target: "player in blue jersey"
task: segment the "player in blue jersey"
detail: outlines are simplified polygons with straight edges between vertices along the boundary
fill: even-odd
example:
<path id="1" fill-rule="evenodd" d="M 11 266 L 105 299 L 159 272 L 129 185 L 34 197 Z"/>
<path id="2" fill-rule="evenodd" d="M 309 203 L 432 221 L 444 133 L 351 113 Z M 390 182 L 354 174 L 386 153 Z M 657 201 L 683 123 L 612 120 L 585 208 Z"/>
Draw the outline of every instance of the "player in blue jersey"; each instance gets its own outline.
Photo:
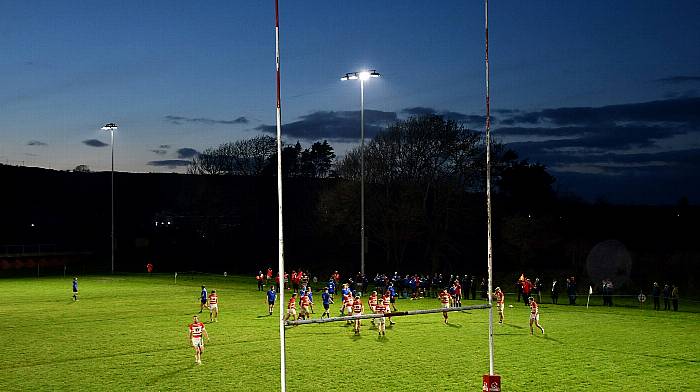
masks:
<path id="1" fill-rule="evenodd" d="M 387 289 L 388 292 L 389 290 L 390 296 L 390 304 L 384 304 L 386 305 L 388 311 L 390 306 L 392 307 L 394 312 L 398 311 L 395 305 L 396 301 L 396 292 L 392 282 L 390 283 Z"/>
<path id="2" fill-rule="evenodd" d="M 206 288 L 203 284 L 201 287 L 200 310 L 199 313 L 202 313 L 203 309 L 206 307 L 207 303 L 208 296 Z"/>
<path id="3" fill-rule="evenodd" d="M 334 303 L 332 298 L 329 292 L 329 288 L 325 287 L 323 292 L 322 295 L 322 300 L 324 309 L 324 313 L 322 314 L 321 319 L 325 315 L 329 317 L 330 319 L 330 311 L 329 313 L 330 304 Z"/>
<path id="4" fill-rule="evenodd" d="M 335 286 L 335 281 L 331 278 L 328 283 L 328 292 L 330 296 L 331 300 L 334 299 L 335 290 L 336 284 Z"/>
<path id="5" fill-rule="evenodd" d="M 78 278 L 76 277 L 74 277 L 72 284 L 73 299 L 74 301 L 78 301 Z"/>
<path id="6" fill-rule="evenodd" d="M 276 299 L 277 294 L 275 290 L 275 286 L 271 285 L 269 290 L 267 292 L 267 299 L 269 315 L 272 315 L 274 306 Z"/>
<path id="7" fill-rule="evenodd" d="M 313 314 L 315 313 L 313 307 L 313 297 L 312 288 L 311 286 L 307 286 L 307 295 L 309 300 L 309 304 L 312 315 Z"/>

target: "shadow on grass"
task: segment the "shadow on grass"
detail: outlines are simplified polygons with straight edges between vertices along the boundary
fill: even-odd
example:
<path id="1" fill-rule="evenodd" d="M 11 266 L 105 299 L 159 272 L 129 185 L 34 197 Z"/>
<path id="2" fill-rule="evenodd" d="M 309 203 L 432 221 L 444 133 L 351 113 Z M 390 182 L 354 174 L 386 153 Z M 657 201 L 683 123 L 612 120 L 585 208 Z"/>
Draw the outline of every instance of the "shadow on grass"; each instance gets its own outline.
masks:
<path id="1" fill-rule="evenodd" d="M 158 383 L 174 377 L 180 373 L 185 371 L 196 365 L 184 365 L 179 367 L 158 375 L 150 380 L 146 381 L 145 384 L 147 386 L 152 386 L 158 384 Z"/>
<path id="2" fill-rule="evenodd" d="M 543 338 L 547 340 L 555 342 L 559 344 L 565 344 L 562 341 L 554 338 L 549 335 L 544 335 Z"/>
<path id="3" fill-rule="evenodd" d="M 350 336 L 352 341 L 358 341 L 362 339 L 362 335 L 354 334 Z"/>
<path id="4" fill-rule="evenodd" d="M 620 354 L 651 358 L 670 360 L 673 360 L 688 363 L 696 363 L 700 362 L 698 359 L 691 359 L 660 355 L 652 354 L 648 354 L 634 353 L 627 351 L 618 350 L 603 348 L 589 347 L 590 350 Z"/>
<path id="5" fill-rule="evenodd" d="M 449 324 L 445 324 L 448 326 L 454 328 L 462 328 L 462 325 L 461 324 L 447 323 Z"/>

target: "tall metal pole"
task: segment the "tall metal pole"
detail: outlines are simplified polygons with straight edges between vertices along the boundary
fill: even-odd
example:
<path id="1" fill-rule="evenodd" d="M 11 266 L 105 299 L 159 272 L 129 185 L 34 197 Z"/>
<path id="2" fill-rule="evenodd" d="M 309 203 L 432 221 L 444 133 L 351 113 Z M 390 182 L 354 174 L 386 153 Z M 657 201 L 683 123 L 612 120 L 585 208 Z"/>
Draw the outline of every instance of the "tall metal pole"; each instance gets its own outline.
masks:
<path id="1" fill-rule="evenodd" d="M 365 205 L 364 184 L 364 176 L 365 172 L 364 167 L 364 100 L 364 80 L 360 79 L 361 93 L 361 150 L 360 148 L 361 155 L 360 159 L 361 167 L 361 275 L 365 273 L 365 210 L 364 203 Z"/>
<path id="2" fill-rule="evenodd" d="M 489 71 L 488 42 L 488 0 L 485 0 L 485 59 L 486 81 L 486 188 L 487 210 L 487 235 L 488 281 L 488 299 L 489 305 L 492 305 L 492 295 L 493 291 L 492 276 L 492 222 L 491 199 L 491 181 L 490 158 L 491 149 L 490 148 L 490 93 L 489 80 L 490 76 Z M 493 306 L 489 307 L 489 375 L 494 375 L 494 358 L 493 325 Z"/>
<path id="3" fill-rule="evenodd" d="M 111 140 L 111 273 L 114 274 L 115 243 L 114 230 L 114 129 L 110 130 Z"/>
<path id="4" fill-rule="evenodd" d="M 280 70 L 280 51 L 279 28 L 279 13 L 278 0 L 275 0 L 275 27 L 276 49 L 276 114 L 277 146 L 277 180 L 278 202 L 278 234 L 279 238 L 278 251 L 278 264 L 280 288 L 279 293 L 279 325 L 280 347 L 280 378 L 281 392 L 286 392 L 286 369 L 285 346 L 284 316 L 286 304 L 284 298 L 284 252 L 283 229 L 283 210 L 282 187 L 282 152 L 281 123 Z"/>

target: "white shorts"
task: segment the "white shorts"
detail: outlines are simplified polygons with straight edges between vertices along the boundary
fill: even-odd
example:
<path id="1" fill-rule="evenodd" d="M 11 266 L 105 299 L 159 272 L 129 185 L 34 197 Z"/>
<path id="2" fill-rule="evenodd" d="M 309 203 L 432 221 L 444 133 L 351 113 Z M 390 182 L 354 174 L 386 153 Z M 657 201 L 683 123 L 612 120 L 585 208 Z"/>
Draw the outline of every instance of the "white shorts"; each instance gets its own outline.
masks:
<path id="1" fill-rule="evenodd" d="M 203 347 L 203 341 L 201 337 L 196 337 L 198 338 L 192 338 L 192 345 L 194 348 Z"/>
<path id="2" fill-rule="evenodd" d="M 385 323 L 385 317 L 379 317 L 380 318 L 377 318 L 379 326 L 380 325 L 384 325 Z"/>
<path id="3" fill-rule="evenodd" d="M 353 310 L 352 306 L 346 306 L 344 309 L 347 314 L 348 312 L 348 315 L 352 315 L 353 314 Z"/>
<path id="4" fill-rule="evenodd" d="M 215 312 L 214 311 L 218 312 L 218 304 L 211 304 L 209 308 L 211 312 Z"/>
<path id="5" fill-rule="evenodd" d="M 539 320 L 539 314 L 531 314 L 530 316 L 530 320 L 540 321 Z"/>
<path id="6" fill-rule="evenodd" d="M 445 309 L 450 307 L 449 304 L 450 303 L 443 303 L 442 306 L 442 308 L 446 308 Z"/>
<path id="7" fill-rule="evenodd" d="M 297 313 L 295 308 L 290 308 L 288 309 L 287 310 L 287 314 L 290 315 L 296 316 Z"/>
<path id="8" fill-rule="evenodd" d="M 310 313 L 309 308 L 308 306 L 305 306 L 301 308 L 301 313 L 304 314 L 308 314 Z"/>
<path id="9" fill-rule="evenodd" d="M 499 313 L 503 313 L 504 311 L 504 304 L 497 304 L 497 309 Z"/>

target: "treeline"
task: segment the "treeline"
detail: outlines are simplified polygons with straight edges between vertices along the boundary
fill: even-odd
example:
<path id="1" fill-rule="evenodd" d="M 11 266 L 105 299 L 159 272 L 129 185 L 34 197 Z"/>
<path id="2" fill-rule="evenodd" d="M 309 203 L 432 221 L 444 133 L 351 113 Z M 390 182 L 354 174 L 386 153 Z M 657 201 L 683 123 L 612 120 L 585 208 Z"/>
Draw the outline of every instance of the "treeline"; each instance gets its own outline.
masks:
<path id="1" fill-rule="evenodd" d="M 693 236 L 699 208 L 683 204 L 665 207 L 632 207 L 585 203 L 573 197 L 558 195 L 553 189 L 554 179 L 542 165 L 520 160 L 516 153 L 497 143 L 492 146 L 494 273 L 506 279 L 518 273 L 541 277 L 576 276 L 583 285 L 603 270 L 620 287 L 647 287 L 653 281 L 676 281 L 683 291 L 696 284 L 700 246 Z M 193 160 L 188 174 L 149 174 L 115 173 L 116 270 L 140 270 L 151 260 L 159 271 L 190 270 L 249 273 L 277 263 L 276 140 L 263 136 L 209 148 Z M 434 273 L 439 272 L 482 275 L 486 268 L 485 146 L 482 134 L 434 115 L 398 121 L 367 142 L 365 152 L 366 272 Z M 339 161 L 328 141 L 319 141 L 304 149 L 299 143 L 283 147 L 285 252 L 288 268 L 310 269 L 322 275 L 336 269 L 354 274 L 359 270 L 360 242 L 360 189 L 359 148 L 350 150 Z M 0 244 L 51 243 L 92 251 L 94 265 L 108 266 L 110 257 L 110 173 L 67 172 L 0 166 L 4 192 L 0 192 Z M 616 240 L 625 246 L 631 264 L 619 263 L 619 268 L 595 270 L 596 265 L 616 266 L 620 259 L 617 248 L 591 259 L 592 250 L 607 240 Z"/>

